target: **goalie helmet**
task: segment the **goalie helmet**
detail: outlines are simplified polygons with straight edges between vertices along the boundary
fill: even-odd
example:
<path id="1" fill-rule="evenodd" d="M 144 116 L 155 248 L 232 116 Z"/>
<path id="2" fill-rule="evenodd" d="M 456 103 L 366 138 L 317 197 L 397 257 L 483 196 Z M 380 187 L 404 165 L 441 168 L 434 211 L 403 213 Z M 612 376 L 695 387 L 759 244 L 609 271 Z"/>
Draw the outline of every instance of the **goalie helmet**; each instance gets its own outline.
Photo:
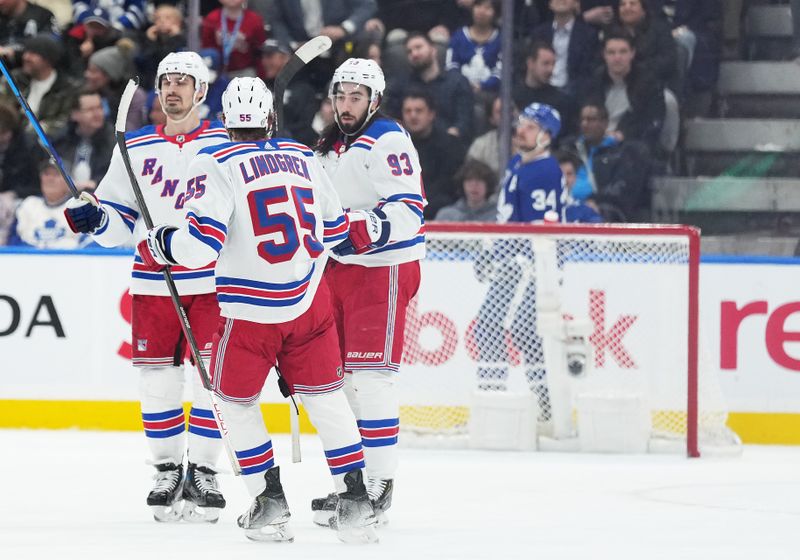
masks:
<path id="1" fill-rule="evenodd" d="M 195 92 L 200 92 L 204 83 L 206 87 L 203 92 L 203 96 L 199 104 L 204 100 L 207 92 L 210 79 L 208 67 L 197 53 L 190 51 L 169 53 L 159 64 L 157 69 L 155 91 L 160 97 L 160 87 L 161 77 L 167 74 L 175 74 L 191 76 L 194 80 L 195 88 Z"/>
<path id="2" fill-rule="evenodd" d="M 273 111 L 273 96 L 261 78 L 243 77 L 233 79 L 228 85 L 222 96 L 222 105 L 224 116 L 224 124 L 227 129 L 246 128 L 268 128 L 269 118 Z"/>
<path id="3" fill-rule="evenodd" d="M 561 129 L 561 117 L 559 112 L 548 104 L 532 103 L 523 110 L 519 117 L 520 120 L 524 119 L 533 121 L 538 124 L 541 129 L 549 133 L 552 140 L 556 139 Z"/>
<path id="4" fill-rule="evenodd" d="M 374 61 L 368 59 L 356 58 L 350 58 L 340 65 L 335 71 L 332 78 L 329 89 L 329 97 L 333 98 L 336 85 L 343 82 L 355 83 L 367 87 L 370 91 L 371 103 L 377 100 L 378 96 L 383 95 L 386 86 L 383 71 Z"/>

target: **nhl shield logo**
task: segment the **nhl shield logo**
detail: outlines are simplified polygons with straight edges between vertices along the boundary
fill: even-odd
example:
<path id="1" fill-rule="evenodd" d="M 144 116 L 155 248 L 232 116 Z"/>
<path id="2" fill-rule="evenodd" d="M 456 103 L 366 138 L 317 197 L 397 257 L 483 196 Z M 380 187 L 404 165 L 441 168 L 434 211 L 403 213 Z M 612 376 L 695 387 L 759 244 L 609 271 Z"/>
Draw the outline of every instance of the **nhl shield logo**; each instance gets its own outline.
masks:
<path id="1" fill-rule="evenodd" d="M 138 351 L 146 351 L 147 349 L 147 339 L 138 339 L 137 342 L 137 347 Z"/>
<path id="2" fill-rule="evenodd" d="M 181 144 L 185 142 L 185 136 L 182 134 L 180 134 L 176 136 L 176 141 Z"/>
<path id="3" fill-rule="evenodd" d="M 341 366 L 338 366 L 336 370 L 337 377 L 342 378 L 343 376 L 343 371 Z"/>

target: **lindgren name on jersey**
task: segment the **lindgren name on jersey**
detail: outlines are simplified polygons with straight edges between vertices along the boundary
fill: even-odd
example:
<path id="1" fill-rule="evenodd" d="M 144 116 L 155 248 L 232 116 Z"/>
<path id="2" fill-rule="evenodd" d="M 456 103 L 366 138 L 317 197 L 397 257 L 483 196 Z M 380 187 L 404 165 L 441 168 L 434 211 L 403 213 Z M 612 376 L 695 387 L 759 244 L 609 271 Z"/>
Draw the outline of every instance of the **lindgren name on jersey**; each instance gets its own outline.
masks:
<path id="1" fill-rule="evenodd" d="M 260 177 L 279 172 L 287 172 L 295 174 L 308 180 L 310 180 L 309 172 L 306 161 L 294 155 L 283 153 L 276 154 L 257 154 L 252 157 L 246 162 L 240 162 L 239 166 L 245 184 L 249 183 Z M 248 163 L 253 175 L 248 174 L 247 164 Z"/>

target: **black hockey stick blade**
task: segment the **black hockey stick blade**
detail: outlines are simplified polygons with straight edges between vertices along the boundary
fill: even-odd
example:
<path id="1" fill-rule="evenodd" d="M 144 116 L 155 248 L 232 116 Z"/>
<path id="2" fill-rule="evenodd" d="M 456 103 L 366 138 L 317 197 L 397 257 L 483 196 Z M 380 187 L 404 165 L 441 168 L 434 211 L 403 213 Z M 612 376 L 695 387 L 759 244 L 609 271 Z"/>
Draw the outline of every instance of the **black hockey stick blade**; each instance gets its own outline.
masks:
<path id="1" fill-rule="evenodd" d="M 328 50 L 332 45 L 332 40 L 328 37 L 323 35 L 312 38 L 296 50 L 288 62 L 281 70 L 275 79 L 274 90 L 274 106 L 276 118 L 276 131 L 281 130 L 283 126 L 283 99 L 286 88 L 292 79 L 307 63 Z"/>

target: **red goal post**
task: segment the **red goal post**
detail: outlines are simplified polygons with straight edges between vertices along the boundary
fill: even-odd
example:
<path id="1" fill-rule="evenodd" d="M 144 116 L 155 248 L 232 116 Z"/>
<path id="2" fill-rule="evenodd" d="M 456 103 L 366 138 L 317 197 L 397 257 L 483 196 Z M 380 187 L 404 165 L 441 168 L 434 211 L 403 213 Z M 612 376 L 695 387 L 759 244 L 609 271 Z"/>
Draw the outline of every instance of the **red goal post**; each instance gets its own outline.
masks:
<path id="1" fill-rule="evenodd" d="M 698 457 L 705 442 L 710 446 L 728 446 L 737 439 L 725 426 L 726 413 L 717 380 L 709 374 L 702 380 L 700 371 L 699 292 L 700 230 L 690 226 L 631 224 L 521 224 L 427 223 L 427 256 L 422 265 L 422 285 L 408 315 L 401 396 L 401 425 L 406 438 L 454 439 L 469 434 L 470 395 L 497 392 L 535 393 L 539 402 L 539 434 L 561 440 L 576 439 L 581 417 L 576 403 L 586 396 L 636 393 L 651 411 L 651 441 L 684 442 L 689 457 Z M 585 330 L 582 340 L 588 350 L 585 375 L 569 375 L 575 355 L 570 353 L 580 323 Z M 565 362 L 551 361 L 565 347 Z"/>

